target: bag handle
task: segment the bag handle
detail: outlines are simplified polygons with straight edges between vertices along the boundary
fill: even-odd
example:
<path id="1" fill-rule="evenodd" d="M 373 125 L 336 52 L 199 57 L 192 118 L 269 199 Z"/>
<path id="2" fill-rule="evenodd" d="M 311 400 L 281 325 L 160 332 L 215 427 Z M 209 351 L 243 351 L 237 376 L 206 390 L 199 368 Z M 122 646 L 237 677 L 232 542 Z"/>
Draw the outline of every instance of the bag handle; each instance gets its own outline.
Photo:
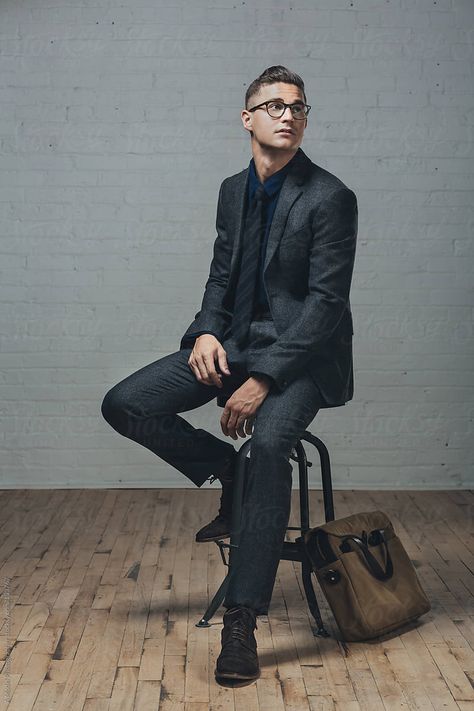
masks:
<path id="1" fill-rule="evenodd" d="M 383 581 L 391 578 L 393 574 L 393 563 L 387 546 L 387 542 L 384 533 L 384 529 L 375 529 L 371 533 L 370 538 L 374 541 L 378 539 L 379 543 L 383 543 L 385 549 L 386 567 L 385 572 L 368 548 L 366 535 L 363 540 L 358 536 L 349 534 L 342 536 L 343 540 L 339 547 L 342 552 L 346 552 L 351 551 L 350 542 L 354 542 L 363 554 L 369 569 L 373 576 L 379 580 Z"/>

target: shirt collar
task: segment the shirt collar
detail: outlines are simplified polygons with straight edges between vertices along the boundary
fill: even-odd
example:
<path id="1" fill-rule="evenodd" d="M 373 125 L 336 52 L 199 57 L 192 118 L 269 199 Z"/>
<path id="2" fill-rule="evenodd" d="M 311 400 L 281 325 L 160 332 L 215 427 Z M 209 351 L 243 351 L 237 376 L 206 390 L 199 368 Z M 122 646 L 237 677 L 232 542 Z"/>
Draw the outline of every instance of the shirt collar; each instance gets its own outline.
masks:
<path id="1" fill-rule="evenodd" d="M 263 184 L 263 188 L 269 197 L 273 197 L 273 195 L 279 191 L 289 170 L 291 165 L 297 154 L 295 154 L 288 163 L 281 168 L 266 179 Z M 252 156 L 249 166 L 249 193 L 251 198 L 252 198 L 258 186 L 262 185 L 259 180 L 256 173 L 254 160 Z"/>

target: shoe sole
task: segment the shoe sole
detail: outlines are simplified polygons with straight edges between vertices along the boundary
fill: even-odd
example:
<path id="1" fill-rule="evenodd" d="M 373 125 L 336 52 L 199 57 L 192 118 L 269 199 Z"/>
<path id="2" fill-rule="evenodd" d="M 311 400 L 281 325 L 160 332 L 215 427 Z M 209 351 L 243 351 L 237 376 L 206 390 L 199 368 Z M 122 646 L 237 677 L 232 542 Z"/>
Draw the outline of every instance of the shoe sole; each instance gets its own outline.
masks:
<path id="1" fill-rule="evenodd" d="M 248 685 L 255 681 L 259 679 L 261 675 L 260 670 L 257 675 L 249 676 L 243 676 L 236 673 L 220 674 L 215 673 L 215 678 L 216 682 L 222 686 L 231 687 L 233 688 Z"/>

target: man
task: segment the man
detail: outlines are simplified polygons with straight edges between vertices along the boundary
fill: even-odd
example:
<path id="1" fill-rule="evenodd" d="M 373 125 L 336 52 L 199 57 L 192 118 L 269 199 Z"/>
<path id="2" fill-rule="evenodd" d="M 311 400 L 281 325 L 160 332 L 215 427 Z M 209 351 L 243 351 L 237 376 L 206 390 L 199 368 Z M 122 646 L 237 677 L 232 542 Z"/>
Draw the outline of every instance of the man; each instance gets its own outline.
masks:
<path id="1" fill-rule="evenodd" d="M 221 652 L 216 663 L 216 680 L 223 685 L 242 685 L 256 680 L 260 674 L 254 633 L 257 615 L 267 615 L 290 513 L 292 470 L 289 458 L 294 446 L 321 408 L 341 406 L 353 397 L 352 340 L 353 331 L 349 297 L 355 254 L 358 212 L 356 194 L 339 179 L 310 160 L 300 148 L 309 110 L 301 77 L 279 65 L 268 68 L 248 87 L 241 116 L 244 129 L 250 133 L 252 157 L 248 168 L 224 180 L 219 191 L 216 224 L 217 236 L 201 308 L 182 338 L 179 350 L 141 369 L 110 389 L 102 404 L 102 414 L 117 431 L 149 448 L 201 487 L 205 480 L 218 478 L 223 488 L 218 516 L 195 535 L 198 542 L 222 539 L 230 534 L 233 477 L 237 452 L 233 446 L 205 431 L 196 429 L 175 413 L 191 410 L 217 397 L 222 407 L 221 432 L 235 440 L 252 433 L 250 457 L 246 460 L 247 472 L 239 548 L 234 551 L 226 598 Z"/>

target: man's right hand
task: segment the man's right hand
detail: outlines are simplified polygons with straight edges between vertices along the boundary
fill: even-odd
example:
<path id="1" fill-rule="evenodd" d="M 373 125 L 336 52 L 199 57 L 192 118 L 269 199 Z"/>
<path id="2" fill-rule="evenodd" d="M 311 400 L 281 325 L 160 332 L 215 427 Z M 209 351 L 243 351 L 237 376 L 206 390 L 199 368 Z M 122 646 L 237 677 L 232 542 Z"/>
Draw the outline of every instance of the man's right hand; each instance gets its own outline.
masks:
<path id="1" fill-rule="evenodd" d="M 220 371 L 225 374 L 230 375 L 230 371 L 227 364 L 226 352 L 220 342 L 215 336 L 208 334 L 203 334 L 196 339 L 193 349 L 188 360 L 188 363 L 193 371 L 198 381 L 208 385 L 215 385 L 222 388 L 223 384 L 221 378 L 221 374 L 217 373 L 215 365 L 217 360 Z"/>

